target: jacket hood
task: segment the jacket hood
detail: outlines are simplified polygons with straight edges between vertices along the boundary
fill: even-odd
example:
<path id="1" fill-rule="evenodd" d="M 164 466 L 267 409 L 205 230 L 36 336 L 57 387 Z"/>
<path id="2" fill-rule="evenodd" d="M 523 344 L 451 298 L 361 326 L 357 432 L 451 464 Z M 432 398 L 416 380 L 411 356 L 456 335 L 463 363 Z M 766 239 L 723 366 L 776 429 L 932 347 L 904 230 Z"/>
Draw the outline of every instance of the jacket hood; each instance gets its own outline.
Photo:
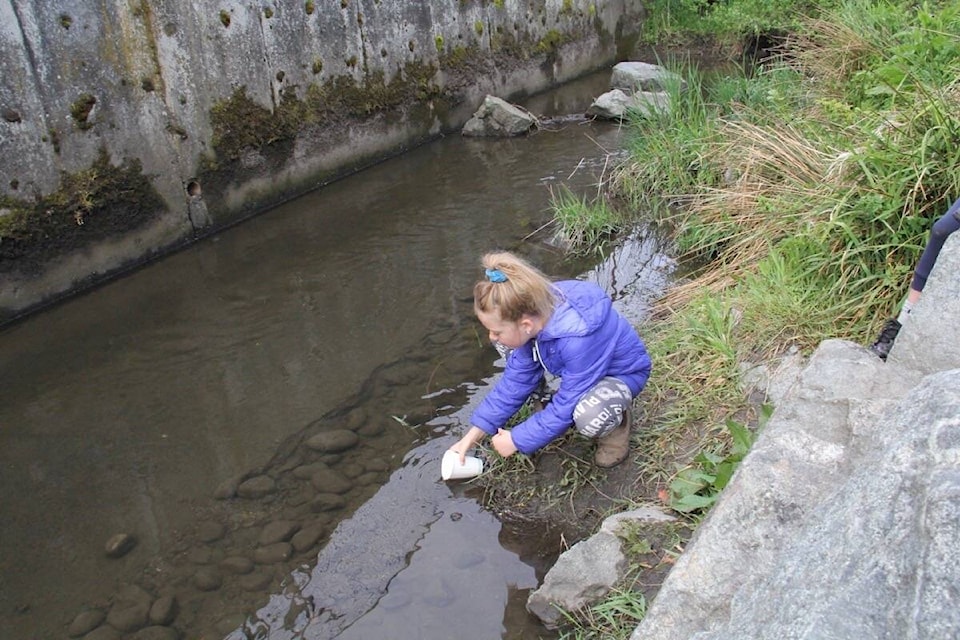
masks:
<path id="1" fill-rule="evenodd" d="M 588 335 L 594 332 L 603 324 L 611 306 L 611 300 L 602 290 L 590 283 L 579 281 L 561 281 L 554 284 L 558 301 L 557 305 L 547 324 L 539 334 L 537 339 L 546 340 L 567 337 Z"/>

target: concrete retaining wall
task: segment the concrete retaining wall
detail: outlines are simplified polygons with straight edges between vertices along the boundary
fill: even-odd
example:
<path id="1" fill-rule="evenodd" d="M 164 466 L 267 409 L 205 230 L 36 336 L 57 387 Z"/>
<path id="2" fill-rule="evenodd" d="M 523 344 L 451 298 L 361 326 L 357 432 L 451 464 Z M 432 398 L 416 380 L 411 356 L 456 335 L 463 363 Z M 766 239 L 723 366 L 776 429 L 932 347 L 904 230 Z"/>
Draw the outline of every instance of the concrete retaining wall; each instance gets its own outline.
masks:
<path id="1" fill-rule="evenodd" d="M 457 0 L 438 2 L 399 0 L 275 0 L 247 1 L 143 0 L 69 3 L 61 0 L 0 0 L 0 323 L 292 197 L 462 125 L 488 92 L 514 100 L 611 64 L 630 50 L 642 19 L 638 1 L 548 0 L 544 2 Z"/>

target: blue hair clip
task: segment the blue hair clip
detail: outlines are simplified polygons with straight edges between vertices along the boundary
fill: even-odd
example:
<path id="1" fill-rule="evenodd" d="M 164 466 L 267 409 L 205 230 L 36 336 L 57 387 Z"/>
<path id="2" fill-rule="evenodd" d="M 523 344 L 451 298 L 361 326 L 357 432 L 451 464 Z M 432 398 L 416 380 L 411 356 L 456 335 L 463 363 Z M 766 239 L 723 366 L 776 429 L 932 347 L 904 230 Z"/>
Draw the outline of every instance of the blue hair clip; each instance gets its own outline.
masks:
<path id="1" fill-rule="evenodd" d="M 495 283 L 499 283 L 506 282 L 508 279 L 506 275 L 501 271 L 497 269 L 485 269 L 486 276 L 491 282 Z"/>

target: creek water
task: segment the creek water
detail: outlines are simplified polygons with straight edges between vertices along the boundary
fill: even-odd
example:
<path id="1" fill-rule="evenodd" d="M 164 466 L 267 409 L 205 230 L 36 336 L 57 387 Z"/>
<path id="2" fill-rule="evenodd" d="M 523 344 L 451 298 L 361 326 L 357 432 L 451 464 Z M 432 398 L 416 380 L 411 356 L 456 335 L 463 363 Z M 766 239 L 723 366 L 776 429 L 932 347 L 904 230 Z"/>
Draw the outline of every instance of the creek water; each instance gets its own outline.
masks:
<path id="1" fill-rule="evenodd" d="M 496 354 L 472 314 L 470 295 L 482 252 L 499 248 L 518 250 L 554 276 L 593 278 L 612 293 L 622 311 L 639 323 L 650 299 L 663 290 L 673 268 L 653 230 L 639 230 L 600 260 L 571 260 L 551 245 L 549 228 L 536 232 L 549 218 L 550 188 L 565 184 L 577 193 L 591 193 L 615 159 L 623 134 L 617 125 L 570 120 L 524 138 L 489 140 L 447 136 L 317 190 L 126 276 L 0 331 L 0 514 L 0 637 L 19 640 L 62 637 L 91 629 L 87 638 L 112 638 L 108 626 L 130 634 L 148 625 L 172 625 L 189 638 L 555 638 L 524 611 L 524 602 L 560 549 L 549 533 L 518 530 L 483 509 L 467 483 L 443 483 L 439 459 L 465 426 L 472 408 L 497 374 Z M 548 116 L 581 113 L 607 86 L 610 74 L 604 71 L 524 102 L 532 112 Z M 136 544 L 121 557 L 107 557 L 104 544 L 115 534 L 128 534 Z"/>

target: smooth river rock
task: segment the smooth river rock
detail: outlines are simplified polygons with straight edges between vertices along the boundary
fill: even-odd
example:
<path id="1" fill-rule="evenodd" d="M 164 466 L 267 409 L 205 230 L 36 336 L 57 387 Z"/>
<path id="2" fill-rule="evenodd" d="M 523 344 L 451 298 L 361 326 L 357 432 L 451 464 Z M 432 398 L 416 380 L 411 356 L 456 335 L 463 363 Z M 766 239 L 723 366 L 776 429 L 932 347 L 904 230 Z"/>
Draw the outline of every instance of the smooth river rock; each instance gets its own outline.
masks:
<path id="1" fill-rule="evenodd" d="M 78 614 L 71 623 L 68 629 L 68 633 L 69 637 L 74 638 L 82 636 L 97 628 L 104 622 L 106 615 L 101 609 L 89 609 Z"/>
<path id="2" fill-rule="evenodd" d="M 336 453 L 344 451 L 354 447 L 358 443 L 359 439 L 358 435 L 352 431 L 344 429 L 339 429 L 320 433 L 313 436 L 306 441 L 306 446 L 314 451 L 330 453 Z"/>

